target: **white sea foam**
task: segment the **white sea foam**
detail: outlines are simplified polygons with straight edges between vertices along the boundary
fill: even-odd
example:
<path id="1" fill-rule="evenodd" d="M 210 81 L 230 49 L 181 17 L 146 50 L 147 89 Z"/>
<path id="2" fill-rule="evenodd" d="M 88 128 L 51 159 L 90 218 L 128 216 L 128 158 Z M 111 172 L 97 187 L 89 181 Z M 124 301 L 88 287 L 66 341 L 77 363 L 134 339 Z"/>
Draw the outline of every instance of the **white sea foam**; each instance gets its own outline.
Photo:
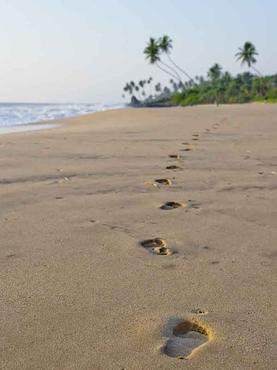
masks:
<path id="1" fill-rule="evenodd" d="M 53 104 L 19 103 L 0 103 L 0 128 L 6 128 L 21 125 L 26 125 L 26 124 L 52 120 L 61 118 L 78 116 L 90 113 L 112 109 L 124 108 L 124 104 L 105 104 L 107 105 L 99 104 Z"/>

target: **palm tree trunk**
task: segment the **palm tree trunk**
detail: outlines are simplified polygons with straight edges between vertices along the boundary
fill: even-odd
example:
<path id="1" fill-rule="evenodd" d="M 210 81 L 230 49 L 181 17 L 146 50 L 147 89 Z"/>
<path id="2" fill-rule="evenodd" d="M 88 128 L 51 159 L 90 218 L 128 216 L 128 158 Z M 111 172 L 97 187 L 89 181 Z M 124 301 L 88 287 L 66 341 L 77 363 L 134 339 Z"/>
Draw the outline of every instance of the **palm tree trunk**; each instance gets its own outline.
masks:
<path id="1" fill-rule="evenodd" d="M 159 62 L 165 67 L 167 68 L 174 73 L 177 78 L 179 81 L 180 82 L 183 84 L 183 82 L 179 73 L 173 68 L 171 66 L 160 60 Z"/>
<path id="2" fill-rule="evenodd" d="M 170 72 L 165 69 L 158 64 L 158 61 L 155 65 L 161 70 L 165 73 L 166 73 L 172 77 L 177 80 L 179 80 L 177 76 Z"/>
<path id="3" fill-rule="evenodd" d="M 180 71 L 185 75 L 187 76 L 189 80 L 194 81 L 192 77 L 184 70 L 176 64 L 172 58 L 171 58 L 169 54 L 167 54 L 168 58 L 170 61 L 175 67 L 176 68 Z"/>
<path id="4" fill-rule="evenodd" d="M 252 64 L 251 67 L 261 78 L 262 76 L 262 75 L 260 71 L 256 69 Z"/>

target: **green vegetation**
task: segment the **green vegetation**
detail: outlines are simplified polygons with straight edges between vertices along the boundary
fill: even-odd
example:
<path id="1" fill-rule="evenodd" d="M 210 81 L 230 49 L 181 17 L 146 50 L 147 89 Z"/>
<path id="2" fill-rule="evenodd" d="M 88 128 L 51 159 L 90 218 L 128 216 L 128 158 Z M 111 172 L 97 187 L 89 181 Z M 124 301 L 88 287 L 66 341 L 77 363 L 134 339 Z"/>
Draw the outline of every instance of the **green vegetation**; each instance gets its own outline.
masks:
<path id="1" fill-rule="evenodd" d="M 154 65 L 167 75 L 171 77 L 169 86 L 162 87 L 160 83 L 153 84 L 153 79 L 141 80 L 137 84 L 132 81 L 126 84 L 124 88 L 124 94 L 128 93 L 131 98 L 131 104 L 137 106 L 174 105 L 189 106 L 187 105 L 206 104 L 245 103 L 254 101 L 261 102 L 277 103 L 277 75 L 263 76 L 254 66 L 257 62 L 258 53 L 254 45 L 250 42 L 246 42 L 238 51 L 235 55 L 236 60 L 241 62 L 241 66 L 245 65 L 255 73 L 249 71 L 233 76 L 228 72 L 223 70 L 219 64 L 215 63 L 209 70 L 206 77 L 201 76 L 197 76 L 193 79 L 188 72 L 176 64 L 171 56 L 173 45 L 172 40 L 166 35 L 156 40 L 151 37 L 143 53 L 150 65 Z M 167 57 L 167 62 L 164 61 L 163 57 Z"/>
<path id="2" fill-rule="evenodd" d="M 222 72 L 221 68 L 217 63 L 209 70 L 207 79 L 200 77 L 195 85 L 171 95 L 171 103 L 184 106 L 188 105 L 203 104 L 209 104 L 213 103 L 220 104 L 244 103 L 256 101 L 271 102 L 277 102 L 277 75 L 261 77 L 252 74 L 248 72 L 243 73 L 233 77 L 227 72 Z"/>

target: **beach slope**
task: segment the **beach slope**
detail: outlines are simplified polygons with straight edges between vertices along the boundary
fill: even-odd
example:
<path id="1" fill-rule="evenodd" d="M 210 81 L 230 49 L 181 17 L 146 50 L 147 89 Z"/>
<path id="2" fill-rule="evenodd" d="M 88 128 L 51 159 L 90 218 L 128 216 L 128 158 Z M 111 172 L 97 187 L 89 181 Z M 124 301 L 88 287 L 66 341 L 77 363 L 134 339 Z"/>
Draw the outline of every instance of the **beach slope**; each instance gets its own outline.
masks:
<path id="1" fill-rule="evenodd" d="M 56 129 L 0 136 L 0 261 L 1 267 L 0 368 L 10 370 L 74 370 L 204 369 L 208 370 L 233 369 L 277 369 L 276 351 L 277 165 L 277 105 L 251 104 L 244 105 L 154 109 L 130 109 L 105 112 L 62 121 L 62 126 Z M 198 349 L 190 351 L 184 347 L 189 344 Z"/>

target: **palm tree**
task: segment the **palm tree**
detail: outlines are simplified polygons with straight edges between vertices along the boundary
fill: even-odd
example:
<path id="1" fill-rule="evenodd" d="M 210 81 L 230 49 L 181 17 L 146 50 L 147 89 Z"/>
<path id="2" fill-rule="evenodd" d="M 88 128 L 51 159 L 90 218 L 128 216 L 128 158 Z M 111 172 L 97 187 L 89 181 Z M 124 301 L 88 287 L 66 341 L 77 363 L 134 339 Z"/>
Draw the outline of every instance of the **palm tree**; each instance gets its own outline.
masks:
<path id="1" fill-rule="evenodd" d="M 157 83 L 155 86 L 155 91 L 158 92 L 156 93 L 161 92 L 162 88 L 161 83 Z"/>
<path id="2" fill-rule="evenodd" d="M 169 60 L 174 66 L 176 68 L 185 75 L 186 75 L 186 77 L 193 81 L 193 78 L 184 70 L 176 64 L 173 60 L 170 55 L 170 52 L 173 47 L 172 43 L 173 43 L 169 36 L 165 35 L 159 39 L 159 47 L 162 52 L 166 54 Z"/>
<path id="3" fill-rule="evenodd" d="M 126 83 L 125 87 L 123 88 L 124 92 L 128 92 L 131 96 L 133 92 L 133 87 L 130 85 L 132 84 Z"/>
<path id="4" fill-rule="evenodd" d="M 222 67 L 217 63 L 216 63 L 209 69 L 208 73 L 208 77 L 214 82 L 218 80 L 221 76 L 222 71 Z"/>
<path id="5" fill-rule="evenodd" d="M 251 42 L 248 41 L 244 43 L 243 47 L 239 48 L 239 50 L 235 55 L 237 61 L 241 61 L 241 63 L 242 65 L 247 64 L 248 67 L 253 69 L 257 74 L 261 76 L 261 74 L 254 66 L 255 63 L 257 62 L 256 57 L 258 54 L 258 53 L 255 47 Z"/>
<path id="6" fill-rule="evenodd" d="M 222 75 L 222 67 L 217 63 L 215 63 L 209 70 L 208 72 L 208 76 L 212 82 L 212 88 L 217 106 L 219 105 L 219 97 L 222 92 L 221 80 L 220 79 Z"/>
<path id="7" fill-rule="evenodd" d="M 153 78 L 151 77 L 149 77 L 148 80 L 144 81 L 149 85 L 149 89 L 151 96 L 153 92 L 152 89 L 152 84 Z"/>
<path id="8" fill-rule="evenodd" d="M 144 48 L 144 53 L 146 57 L 150 64 L 156 65 L 158 68 L 172 77 L 176 79 L 178 79 L 178 77 L 177 75 L 170 72 L 160 65 L 161 64 L 166 67 L 168 66 L 161 61 L 160 56 L 160 50 L 159 45 L 155 39 L 154 38 L 150 38 L 150 39 L 145 49 Z"/>

